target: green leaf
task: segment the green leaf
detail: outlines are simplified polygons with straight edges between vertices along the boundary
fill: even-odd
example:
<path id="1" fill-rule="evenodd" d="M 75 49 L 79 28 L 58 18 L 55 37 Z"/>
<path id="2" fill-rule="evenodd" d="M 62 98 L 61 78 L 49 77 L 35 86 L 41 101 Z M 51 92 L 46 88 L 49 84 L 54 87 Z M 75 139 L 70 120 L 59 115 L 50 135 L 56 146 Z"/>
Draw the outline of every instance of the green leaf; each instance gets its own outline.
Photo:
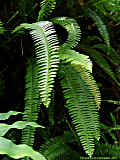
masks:
<path id="1" fill-rule="evenodd" d="M 4 136 L 9 130 L 14 128 L 17 129 L 23 129 L 28 126 L 34 127 L 34 128 L 38 127 L 45 128 L 43 126 L 36 124 L 38 123 L 32 122 L 18 121 L 16 122 L 11 125 L 6 124 L 2 123 L 0 123 L 0 136 Z"/>
<path id="2" fill-rule="evenodd" d="M 9 117 L 13 115 L 24 114 L 22 112 L 10 111 L 7 113 L 0 113 L 0 120 L 5 120 L 9 118 Z"/>
<path id="3" fill-rule="evenodd" d="M 19 159 L 25 157 L 29 157 L 33 159 L 34 160 L 46 160 L 46 158 L 41 154 L 35 151 L 30 147 L 24 144 L 17 145 L 12 142 L 12 141 L 2 137 L 0 137 L 0 154 L 6 154 L 10 157 L 15 159 Z"/>

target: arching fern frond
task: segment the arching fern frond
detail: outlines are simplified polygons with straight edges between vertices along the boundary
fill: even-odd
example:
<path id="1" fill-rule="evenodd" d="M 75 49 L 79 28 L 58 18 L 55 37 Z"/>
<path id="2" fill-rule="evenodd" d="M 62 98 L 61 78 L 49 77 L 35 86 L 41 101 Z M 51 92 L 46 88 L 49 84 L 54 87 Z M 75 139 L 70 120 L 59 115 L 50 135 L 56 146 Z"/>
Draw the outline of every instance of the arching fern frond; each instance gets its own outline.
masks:
<path id="1" fill-rule="evenodd" d="M 39 88 L 40 94 L 42 101 L 47 108 L 50 102 L 50 94 L 52 90 L 53 86 L 54 79 L 56 75 L 56 73 L 58 66 L 59 60 L 57 51 L 58 49 L 58 42 L 56 37 L 56 33 L 51 22 L 42 22 L 35 24 L 37 29 L 30 31 L 30 33 L 31 35 L 35 45 L 35 52 L 37 61 L 37 65 L 39 66 L 38 72 Z"/>
<path id="2" fill-rule="evenodd" d="M 99 17 L 96 12 L 95 12 L 89 8 L 87 8 L 86 11 L 88 16 L 89 16 L 93 19 L 97 26 L 99 31 L 107 46 L 107 50 L 108 48 L 107 52 L 108 56 L 110 53 L 109 51 L 110 47 L 110 39 L 108 31 L 105 24 L 103 22 L 101 18 L 100 19 L 100 15 Z"/>
<path id="3" fill-rule="evenodd" d="M 38 72 L 39 92 L 41 97 L 41 100 L 47 108 L 50 102 L 50 94 L 52 90 L 55 76 L 56 76 L 56 72 L 58 67 L 59 59 L 58 53 L 57 51 L 59 47 L 58 48 L 58 43 L 55 30 L 51 22 L 45 21 L 41 21 L 43 22 L 39 22 L 31 24 L 22 24 L 13 31 L 15 32 L 19 32 L 25 28 L 25 29 L 29 30 L 29 32 L 32 37 L 32 39 L 34 43 L 35 52 L 36 60 L 37 65 L 39 66 L 38 71 Z"/>
<path id="4" fill-rule="evenodd" d="M 100 99 L 98 97 L 97 101 L 96 98 L 93 92 L 95 91 L 95 88 L 97 88 L 93 79 L 90 74 L 86 69 L 82 68 L 79 67 L 81 66 L 74 65 L 74 68 L 72 65 L 68 64 L 63 66 L 61 66 L 61 74 L 60 72 L 61 78 L 61 82 L 64 94 L 64 96 L 66 99 L 66 105 L 68 109 L 69 113 L 72 118 L 72 121 L 75 126 L 76 131 L 78 135 L 80 138 L 80 140 L 85 151 L 91 157 L 94 151 L 94 138 L 100 139 L 98 138 L 100 137 L 99 124 L 98 112 L 97 110 Z M 89 76 L 89 80 L 88 78 Z"/>
<path id="5" fill-rule="evenodd" d="M 76 46 L 80 40 L 81 36 L 81 32 L 80 28 L 75 19 L 70 18 L 66 17 L 61 17 L 59 18 L 55 18 L 51 20 L 52 22 L 60 25 L 67 30 L 68 34 L 68 37 L 66 41 L 61 47 L 62 48 L 72 48 L 76 47 Z"/>
<path id="6" fill-rule="evenodd" d="M 38 14 L 38 21 L 45 20 L 45 18 L 46 18 L 52 13 L 55 8 L 56 2 L 56 0 L 43 0 L 41 3 L 41 8 Z"/>

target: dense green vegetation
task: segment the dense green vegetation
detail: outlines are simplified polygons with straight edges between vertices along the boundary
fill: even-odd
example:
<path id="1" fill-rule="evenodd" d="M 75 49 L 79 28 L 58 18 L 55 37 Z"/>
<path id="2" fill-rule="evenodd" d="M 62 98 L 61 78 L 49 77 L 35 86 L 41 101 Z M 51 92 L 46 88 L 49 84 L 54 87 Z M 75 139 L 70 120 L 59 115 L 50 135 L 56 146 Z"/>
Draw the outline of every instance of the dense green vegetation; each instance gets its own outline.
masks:
<path id="1" fill-rule="evenodd" d="M 6 1 L 0 3 L 0 48 L 1 52 L 0 57 L 0 146 L 0 160 L 22 159 L 27 160 L 33 159 L 36 160 L 62 160 L 95 159 L 120 159 L 120 112 L 119 114 L 120 106 L 120 75 L 120 50 L 119 45 L 120 9 L 120 4 L 119 0 L 65 0 L 30 0 L 20 0 L 18 1 L 14 0 Z"/>

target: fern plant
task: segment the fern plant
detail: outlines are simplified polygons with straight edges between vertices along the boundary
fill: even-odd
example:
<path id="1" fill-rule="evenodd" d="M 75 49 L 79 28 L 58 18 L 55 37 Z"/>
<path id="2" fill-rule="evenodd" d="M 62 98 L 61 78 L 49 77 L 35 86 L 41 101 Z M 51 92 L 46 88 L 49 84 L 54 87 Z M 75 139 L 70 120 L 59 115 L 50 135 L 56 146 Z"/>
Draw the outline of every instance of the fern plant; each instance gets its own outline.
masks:
<path id="1" fill-rule="evenodd" d="M 25 101 L 26 101 L 24 114 L 23 119 L 27 121 L 36 121 L 38 117 L 38 112 L 37 108 L 42 102 L 46 107 L 50 107 L 51 96 L 56 75 L 56 71 L 59 70 L 58 76 L 60 77 L 64 95 L 64 97 L 66 100 L 66 106 L 71 117 L 76 130 L 77 134 L 80 138 L 80 140 L 85 151 L 89 156 L 92 156 L 94 149 L 94 139 L 99 140 L 100 136 L 99 121 L 98 111 L 100 107 L 100 94 L 96 83 L 93 79 L 92 74 L 92 65 L 90 61 L 88 56 L 80 54 L 72 49 L 77 45 L 80 39 L 81 33 L 80 29 L 77 23 L 73 18 L 62 17 L 58 18 L 51 19 L 51 22 L 47 21 L 42 21 L 30 24 L 25 23 L 19 26 L 12 32 L 19 33 L 24 31 L 28 31 L 32 38 L 34 45 L 34 52 L 31 58 L 30 66 L 28 69 L 26 77 L 26 90 Z M 59 46 L 58 44 L 57 35 L 54 28 L 54 23 L 60 25 L 65 28 L 68 33 L 68 37 L 66 41 L 63 45 Z M 47 10 L 49 14 L 54 8 L 55 1 L 45 0 L 47 1 L 43 1 L 41 10 L 39 13 L 38 20 L 42 20 Z M 23 132 L 22 141 L 23 143 L 33 145 L 34 137 L 34 130 L 27 128 Z M 59 69 L 57 68 L 59 64 Z"/>
<path id="2" fill-rule="evenodd" d="M 119 100 L 119 96 L 120 90 L 119 85 L 120 76 L 119 35 L 119 2 L 116 0 L 86 0 L 88 1 L 80 0 L 75 1 L 73 0 L 60 1 L 50 0 L 40 0 L 40 6 L 38 0 L 27 1 L 20 0 L 19 2 L 12 0 L 9 2 L 4 1 L 0 10 L 1 21 L 0 22 L 0 36 L 1 42 L 0 47 L 1 51 L 0 60 L 1 75 L 0 82 L 0 103 L 4 102 L 8 105 L 10 98 L 10 105 L 14 103 L 16 93 L 16 88 L 20 94 L 16 97 L 20 97 L 24 96 L 23 100 L 19 98 L 19 102 L 15 102 L 15 110 L 24 111 L 21 119 L 16 122 L 12 118 L 8 121 L 0 124 L 0 153 L 0 159 L 4 160 L 12 158 L 15 159 L 23 159 L 27 160 L 32 159 L 66 160 L 89 159 L 119 159 L 119 146 L 120 140 L 119 133 Z M 115 125 L 111 127 L 105 123 L 99 124 L 99 109 L 102 121 L 109 122 L 106 118 L 115 106 Z M 21 113 L 11 111 L 7 113 L 0 114 L 0 120 L 6 120 L 12 115 L 22 114 Z M 21 87 L 16 87 L 16 77 L 26 77 Z M 99 85 L 104 99 L 115 99 L 115 101 L 107 100 L 109 101 L 102 101 L 102 109 L 100 110 L 101 97 L 97 84 Z M 13 59 L 21 62 L 15 66 L 17 73 L 13 71 Z M 11 93 L 12 87 L 11 83 L 15 86 L 15 91 L 13 95 Z M 14 35 L 8 32 L 15 27 Z M 23 68 L 22 76 L 16 74 Z M 1 108 L 6 110 L 6 106 Z M 41 124 L 45 126 L 43 130 Z M 101 140 L 100 137 L 100 128 L 101 130 Z M 4 30 L 3 23 L 6 28 Z M 93 74 L 97 82 L 94 80 Z M 18 144 L 20 140 L 22 144 Z M 22 83 L 19 78 L 19 83 Z M 14 100 L 11 100 L 12 95 Z M 62 15 L 64 17 L 58 17 Z M 112 105 L 109 103 L 115 103 Z M 9 96 L 9 91 L 11 95 Z"/>

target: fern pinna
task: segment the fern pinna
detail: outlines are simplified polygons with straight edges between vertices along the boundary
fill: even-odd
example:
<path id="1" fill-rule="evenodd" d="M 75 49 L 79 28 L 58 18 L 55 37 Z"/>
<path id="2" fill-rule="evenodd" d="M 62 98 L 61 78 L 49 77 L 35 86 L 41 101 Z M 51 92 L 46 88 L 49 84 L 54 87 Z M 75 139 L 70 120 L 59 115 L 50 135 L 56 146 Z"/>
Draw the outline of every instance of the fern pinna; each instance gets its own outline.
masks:
<path id="1" fill-rule="evenodd" d="M 51 107 L 49 105 L 51 101 L 51 96 L 56 75 L 58 68 L 59 63 L 60 63 L 58 75 L 60 78 L 63 91 L 66 102 L 66 106 L 71 117 L 76 130 L 77 134 L 80 138 L 80 140 L 85 151 L 89 156 L 92 156 L 94 149 L 94 138 L 99 139 L 100 135 L 98 110 L 100 107 L 100 94 L 95 81 L 92 76 L 92 64 L 88 56 L 83 55 L 73 50 L 79 42 L 81 34 L 80 28 L 75 19 L 64 17 L 51 19 L 51 22 L 47 21 L 43 21 L 30 24 L 24 23 L 17 27 L 14 31 L 21 33 L 21 31 L 27 30 L 31 36 L 33 41 L 34 47 L 34 52 L 30 61 L 29 66 L 27 70 L 26 81 L 25 108 L 23 119 L 27 121 L 36 121 L 38 117 L 38 111 L 37 107 L 42 103 L 47 107 Z M 68 37 L 65 43 L 60 46 L 58 44 L 57 36 L 54 27 L 53 23 L 56 23 L 66 29 L 68 33 Z M 22 142 L 28 144 L 29 140 L 31 142 L 30 144 L 32 147 L 34 140 L 34 134 L 35 130 L 31 128 L 27 128 L 23 131 L 22 138 Z M 43 4 L 43 8 L 47 8 Z"/>

